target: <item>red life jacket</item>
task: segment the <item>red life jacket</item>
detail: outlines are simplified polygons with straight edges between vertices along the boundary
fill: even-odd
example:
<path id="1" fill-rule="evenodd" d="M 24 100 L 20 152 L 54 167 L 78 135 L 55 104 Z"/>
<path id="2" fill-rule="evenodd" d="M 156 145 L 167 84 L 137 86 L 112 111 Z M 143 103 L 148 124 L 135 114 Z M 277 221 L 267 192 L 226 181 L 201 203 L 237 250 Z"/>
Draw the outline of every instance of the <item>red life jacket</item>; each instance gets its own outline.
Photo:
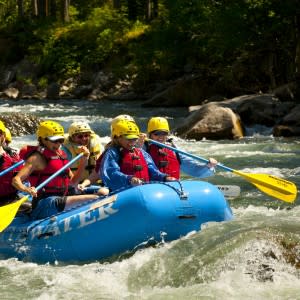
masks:
<path id="1" fill-rule="evenodd" d="M 149 175 L 148 166 L 146 161 L 142 153 L 141 149 L 137 148 L 134 148 L 134 149 L 130 151 L 127 149 L 121 148 L 120 151 L 120 155 L 121 159 L 120 164 L 120 171 L 127 175 L 131 175 L 140 179 L 144 181 L 145 182 L 149 182 L 150 177 Z"/>
<path id="2" fill-rule="evenodd" d="M 36 187 L 69 162 L 67 156 L 65 152 L 61 150 L 54 152 L 43 147 L 39 146 L 27 146 L 20 150 L 20 154 L 24 160 L 33 154 L 33 153 L 38 152 L 45 158 L 47 162 L 47 166 L 43 170 L 39 171 L 34 171 L 29 177 L 29 181 L 32 186 Z M 52 195 L 50 194 L 59 195 L 67 195 L 69 187 L 70 182 L 69 173 L 70 169 L 68 168 L 52 180 L 38 193 L 38 197 L 44 195 Z"/>
<path id="3" fill-rule="evenodd" d="M 175 152 L 169 149 L 157 147 L 159 146 L 152 144 L 151 143 L 148 147 L 147 151 L 151 156 L 154 162 L 160 171 L 179 180 L 180 174 L 180 161 Z"/>
<path id="4" fill-rule="evenodd" d="M 0 181 L 0 203 L 3 202 L 12 201 L 16 198 L 17 192 L 15 188 L 13 187 L 11 183 L 14 176 L 19 170 L 22 167 L 20 166 L 16 168 L 5 174 L 1 176 Z M 20 161 L 20 156 L 16 153 L 10 155 L 6 152 L 0 156 L 1 157 L 0 166 L 0 171 L 3 171 Z"/>

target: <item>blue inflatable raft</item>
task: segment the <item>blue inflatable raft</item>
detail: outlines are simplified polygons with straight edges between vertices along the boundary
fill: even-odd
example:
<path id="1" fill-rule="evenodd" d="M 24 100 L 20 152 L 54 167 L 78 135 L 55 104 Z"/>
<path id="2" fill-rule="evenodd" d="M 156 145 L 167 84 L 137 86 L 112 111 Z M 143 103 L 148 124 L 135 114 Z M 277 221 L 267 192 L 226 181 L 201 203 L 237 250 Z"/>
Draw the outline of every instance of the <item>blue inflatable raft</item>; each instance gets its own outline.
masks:
<path id="1" fill-rule="evenodd" d="M 28 216 L 17 216 L 13 222 L 0 235 L 0 258 L 6 258 L 15 257 L 21 260 L 42 263 L 51 262 L 84 262 L 105 259 L 128 251 L 132 251 L 149 242 L 171 241 L 179 238 L 192 231 L 199 231 L 202 224 L 212 221 L 220 222 L 232 219 L 232 212 L 226 200 L 217 187 L 206 182 L 198 181 L 183 181 L 179 182 L 153 183 L 134 187 L 95 201 L 86 203 L 80 206 L 45 219 L 32 221 Z"/>

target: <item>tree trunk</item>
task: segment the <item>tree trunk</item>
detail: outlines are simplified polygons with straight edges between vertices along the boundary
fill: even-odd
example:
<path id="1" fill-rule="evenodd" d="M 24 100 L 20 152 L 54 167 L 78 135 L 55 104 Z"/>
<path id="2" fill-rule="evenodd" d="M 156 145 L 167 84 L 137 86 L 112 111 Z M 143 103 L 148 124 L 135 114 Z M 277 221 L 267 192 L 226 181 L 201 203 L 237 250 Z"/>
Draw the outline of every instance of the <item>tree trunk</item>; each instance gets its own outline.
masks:
<path id="1" fill-rule="evenodd" d="M 295 38 L 296 42 L 295 57 L 295 74 L 296 78 L 300 78 L 300 14 L 297 14 L 295 17 Z"/>
<path id="2" fill-rule="evenodd" d="M 38 16 L 41 17 L 47 17 L 48 15 L 48 0 L 38 0 L 37 6 L 38 10 Z"/>
<path id="3" fill-rule="evenodd" d="M 120 9 L 121 7 L 121 0 L 112 0 L 113 8 L 116 9 Z"/>
<path id="4" fill-rule="evenodd" d="M 149 21 L 150 21 L 158 17 L 158 0 L 146 0 L 146 20 Z"/>
<path id="5" fill-rule="evenodd" d="M 24 16 L 24 11 L 23 0 L 17 0 L 18 10 L 18 16 L 21 20 Z"/>
<path id="6" fill-rule="evenodd" d="M 152 2 L 151 0 L 147 0 L 146 3 L 146 20 L 149 21 L 152 19 Z"/>
<path id="7" fill-rule="evenodd" d="M 37 0 L 33 0 L 31 1 L 32 5 L 32 15 L 35 17 L 39 16 L 38 15 L 38 5 Z"/>
<path id="8" fill-rule="evenodd" d="M 63 18 L 64 22 L 68 23 L 70 20 L 69 12 L 70 0 L 64 0 L 63 11 Z"/>
<path id="9" fill-rule="evenodd" d="M 56 0 L 50 0 L 49 11 L 49 17 L 50 15 L 52 19 L 56 20 L 57 18 L 57 7 Z"/>
<path id="10" fill-rule="evenodd" d="M 128 0 L 128 18 L 131 20 L 136 20 L 137 18 L 137 1 L 135 0 Z"/>
<path id="11" fill-rule="evenodd" d="M 153 19 L 154 19 L 158 17 L 158 0 L 152 0 L 153 2 L 153 8 L 152 15 Z"/>

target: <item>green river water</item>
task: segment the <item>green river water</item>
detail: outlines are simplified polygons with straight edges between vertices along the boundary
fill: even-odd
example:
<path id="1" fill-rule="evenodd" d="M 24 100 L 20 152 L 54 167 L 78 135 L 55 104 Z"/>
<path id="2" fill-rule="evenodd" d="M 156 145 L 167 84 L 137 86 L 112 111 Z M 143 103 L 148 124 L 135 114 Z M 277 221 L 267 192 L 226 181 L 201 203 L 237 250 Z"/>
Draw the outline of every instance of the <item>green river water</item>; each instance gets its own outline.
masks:
<path id="1" fill-rule="evenodd" d="M 132 255 L 118 259 L 79 265 L 41 265 L 18 261 L 14 259 L 0 260 L 0 299 L 166 299 L 300 299 L 300 197 L 293 205 L 267 196 L 243 178 L 222 170 L 217 170 L 216 176 L 205 180 L 216 184 L 241 186 L 241 195 L 229 201 L 235 217 L 232 221 L 224 223 L 210 223 L 204 226 L 201 231 L 191 233 L 182 239 L 141 250 Z M 270 128 L 256 127 L 247 129 L 247 137 L 238 141 L 193 141 L 177 139 L 178 146 L 185 151 L 205 158 L 214 157 L 226 166 L 246 173 L 265 173 L 284 178 L 295 183 L 299 190 L 300 182 L 300 139 L 272 138 Z M 55 102 L 23 101 L 1 101 L 0 106 L 0 113 L 15 112 L 28 112 L 44 118 L 50 118 L 62 123 L 66 129 L 71 122 L 82 120 L 88 121 L 93 129 L 101 136 L 103 143 L 109 142 L 109 125 L 112 118 L 120 113 L 132 114 L 143 131 L 146 127 L 147 121 L 151 116 L 163 116 L 168 118 L 172 127 L 181 122 L 186 115 L 185 108 L 162 109 L 149 109 L 141 108 L 140 103 L 59 101 Z M 14 137 L 13 146 L 17 147 L 35 141 L 35 136 Z"/>

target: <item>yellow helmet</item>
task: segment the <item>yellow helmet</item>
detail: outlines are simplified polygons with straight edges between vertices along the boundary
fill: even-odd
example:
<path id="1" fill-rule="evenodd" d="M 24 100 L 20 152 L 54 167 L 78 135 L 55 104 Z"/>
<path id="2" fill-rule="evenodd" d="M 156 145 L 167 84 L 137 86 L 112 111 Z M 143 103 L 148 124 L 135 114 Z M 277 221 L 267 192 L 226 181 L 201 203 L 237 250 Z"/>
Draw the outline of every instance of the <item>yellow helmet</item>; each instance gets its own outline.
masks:
<path id="1" fill-rule="evenodd" d="M 112 132 L 112 128 L 114 124 L 121 120 L 124 120 L 135 123 L 135 122 L 134 118 L 129 115 L 122 114 L 117 116 L 111 121 L 111 130 Z"/>
<path id="2" fill-rule="evenodd" d="M 153 117 L 149 120 L 148 124 L 148 128 L 147 129 L 148 133 L 150 133 L 154 131 L 165 131 L 169 133 L 170 131 L 168 122 L 166 118 L 160 117 Z"/>
<path id="3" fill-rule="evenodd" d="M 64 139 L 64 128 L 58 123 L 53 121 L 47 120 L 48 121 L 44 121 L 39 124 L 36 134 L 37 134 L 37 138 L 46 138 L 51 141 L 55 141 L 60 139 Z"/>
<path id="4" fill-rule="evenodd" d="M 4 134 L 6 129 L 6 128 L 3 122 L 1 120 L 0 123 L 0 129 Z"/>
<path id="5" fill-rule="evenodd" d="M 139 130 L 138 126 L 134 122 L 126 120 L 122 119 L 124 120 L 119 120 L 119 121 L 114 123 L 111 127 L 111 131 L 112 137 L 126 136 L 127 139 L 134 139 L 139 138 Z"/>
<path id="6" fill-rule="evenodd" d="M 12 142 L 12 138 L 10 130 L 7 128 L 5 128 L 5 140 L 7 143 L 11 143 Z"/>
<path id="7" fill-rule="evenodd" d="M 93 132 L 88 123 L 84 122 L 75 122 L 71 124 L 68 130 L 68 132 L 69 136 L 73 136 L 74 134 L 83 133 L 93 133 Z"/>
<path id="8" fill-rule="evenodd" d="M 123 114 L 117 116 L 112 120 L 112 124 L 120 120 L 126 120 L 132 122 L 136 123 L 135 122 L 135 121 L 133 117 L 129 115 Z"/>

